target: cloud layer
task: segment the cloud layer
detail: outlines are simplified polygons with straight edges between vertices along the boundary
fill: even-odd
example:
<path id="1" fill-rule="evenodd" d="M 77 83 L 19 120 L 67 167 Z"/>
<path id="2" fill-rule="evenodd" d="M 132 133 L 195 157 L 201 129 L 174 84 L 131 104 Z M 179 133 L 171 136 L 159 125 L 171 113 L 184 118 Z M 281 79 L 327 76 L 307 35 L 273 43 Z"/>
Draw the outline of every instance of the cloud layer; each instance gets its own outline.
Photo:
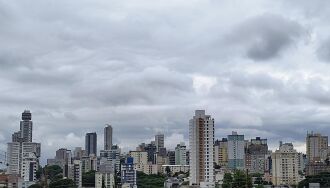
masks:
<path id="1" fill-rule="evenodd" d="M 135 148 L 139 142 L 150 141 L 156 132 L 164 132 L 169 140 L 166 145 L 172 149 L 176 144 L 188 140 L 188 121 L 193 115 L 195 109 L 204 109 L 215 118 L 217 139 L 223 137 L 235 130 L 249 138 L 260 136 L 268 138 L 272 148 L 277 147 L 278 140 L 291 141 L 302 149 L 306 131 L 311 130 L 329 135 L 330 115 L 330 54 L 328 18 L 329 11 L 321 1 L 314 2 L 311 9 L 309 1 L 272 1 L 268 2 L 257 0 L 247 2 L 233 1 L 194 0 L 189 2 L 184 0 L 156 1 L 143 0 L 138 2 L 130 1 L 62 1 L 50 2 L 39 0 L 33 2 L 7 1 L 0 1 L 0 92 L 0 141 L 0 150 L 6 150 L 6 142 L 10 141 L 11 133 L 19 128 L 20 113 L 25 109 L 29 109 L 33 112 L 34 128 L 34 141 L 42 142 L 43 158 L 51 158 L 59 147 L 67 147 L 84 146 L 84 136 L 87 131 L 99 132 L 99 147 L 102 148 L 102 131 L 105 124 L 110 123 L 114 128 L 114 142 L 120 145 L 124 151 Z"/>

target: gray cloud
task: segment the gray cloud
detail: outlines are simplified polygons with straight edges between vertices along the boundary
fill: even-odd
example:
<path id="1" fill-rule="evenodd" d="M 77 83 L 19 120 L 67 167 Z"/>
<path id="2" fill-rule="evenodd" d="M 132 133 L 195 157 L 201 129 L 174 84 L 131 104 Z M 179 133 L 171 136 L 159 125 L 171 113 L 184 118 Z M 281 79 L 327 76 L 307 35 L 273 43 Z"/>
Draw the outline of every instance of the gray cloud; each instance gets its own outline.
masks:
<path id="1" fill-rule="evenodd" d="M 244 51 L 248 57 L 256 61 L 262 61 L 270 59 L 276 57 L 278 57 L 283 50 L 295 42 L 304 34 L 305 30 L 300 24 L 294 21 L 285 18 L 279 15 L 267 14 L 263 14 L 256 17 L 250 18 L 235 28 L 231 33 L 226 40 L 228 40 L 228 43 L 233 43 L 240 47 L 245 48 Z"/>
<path id="2" fill-rule="evenodd" d="M 327 61 L 327 42 L 323 43 L 322 39 L 328 37 L 328 29 L 324 24 L 326 11 L 318 5 L 312 5 L 320 12 L 309 17 L 304 6 L 292 6 L 283 1 L 271 1 L 263 3 L 256 1 L 242 2 L 238 8 L 234 1 L 147 1 L 132 2 L 124 1 L 63 1 L 49 2 L 38 0 L 33 2 L 7 1 L 0 1 L 0 63 L 0 131 L 3 142 L 10 141 L 11 133 L 19 129 L 20 113 L 25 109 L 29 109 L 33 112 L 34 130 L 34 140 L 43 143 L 43 160 L 54 155 L 54 151 L 60 147 L 68 147 L 83 146 L 84 133 L 95 130 L 99 135 L 101 149 L 103 124 L 110 123 L 114 126 L 115 140 L 125 150 L 134 148 L 138 143 L 150 140 L 157 131 L 164 131 L 168 138 L 188 139 L 188 122 L 196 109 L 204 109 L 216 119 L 216 138 L 224 137 L 233 130 L 237 130 L 248 137 L 265 136 L 276 145 L 278 140 L 284 138 L 302 144 L 305 132 L 312 129 L 326 134 L 330 133 L 326 127 L 330 125 L 329 116 L 329 65 L 320 61 Z M 176 143 L 172 141 L 167 143 L 172 150 Z M 311 41 L 307 43 L 300 42 L 311 36 Z M 310 28 L 310 35 L 306 35 L 306 28 Z M 0 150 L 6 149 L 2 143 Z"/>

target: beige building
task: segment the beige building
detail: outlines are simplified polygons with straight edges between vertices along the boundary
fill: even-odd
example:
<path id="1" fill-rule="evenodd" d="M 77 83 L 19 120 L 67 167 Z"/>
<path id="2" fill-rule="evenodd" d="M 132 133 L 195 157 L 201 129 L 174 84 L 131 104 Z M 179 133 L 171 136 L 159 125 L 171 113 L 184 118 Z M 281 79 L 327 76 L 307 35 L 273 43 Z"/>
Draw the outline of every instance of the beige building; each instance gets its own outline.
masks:
<path id="1" fill-rule="evenodd" d="M 328 152 L 328 136 L 322 136 L 321 134 L 311 132 L 313 133 L 307 133 L 306 140 L 306 150 L 307 158 L 309 162 L 321 162 L 325 160 L 327 156 Z"/>
<path id="2" fill-rule="evenodd" d="M 283 144 L 280 141 L 280 145 L 279 149 L 272 153 L 272 183 L 275 185 L 297 185 L 300 180 L 298 172 L 299 171 L 299 167 L 298 152 L 293 148 L 293 144 L 291 143 L 287 143 Z"/>
<path id="3" fill-rule="evenodd" d="M 227 167 L 228 163 L 228 145 L 227 138 L 222 138 L 224 139 L 215 141 L 214 149 L 215 155 L 215 162 L 222 167 Z"/>

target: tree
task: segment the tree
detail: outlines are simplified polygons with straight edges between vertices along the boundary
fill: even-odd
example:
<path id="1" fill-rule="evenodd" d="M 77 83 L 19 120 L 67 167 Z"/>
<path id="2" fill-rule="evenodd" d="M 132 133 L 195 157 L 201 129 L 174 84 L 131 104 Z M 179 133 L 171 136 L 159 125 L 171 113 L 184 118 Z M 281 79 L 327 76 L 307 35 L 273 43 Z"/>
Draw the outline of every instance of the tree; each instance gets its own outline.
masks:
<path id="1" fill-rule="evenodd" d="M 222 188 L 231 188 L 232 182 L 233 182 L 233 178 L 231 173 L 225 173 L 224 175 Z"/>
<path id="2" fill-rule="evenodd" d="M 138 171 L 137 174 L 137 187 L 142 188 L 157 188 L 162 187 L 164 186 L 164 182 L 166 178 L 163 175 L 155 174 L 148 175 Z"/>
<path id="3" fill-rule="evenodd" d="M 29 188 L 42 188 L 44 187 L 39 184 L 34 184 L 28 187 Z"/>
<path id="4" fill-rule="evenodd" d="M 309 183 L 320 183 L 320 186 L 323 187 L 330 187 L 330 172 L 324 172 L 317 175 L 310 176 L 306 176 L 306 179 L 302 180 L 298 185 L 298 188 L 302 188 L 310 186 L 309 185 Z"/>
<path id="5" fill-rule="evenodd" d="M 49 184 L 49 188 L 57 188 L 61 187 L 70 188 L 75 188 L 77 187 L 74 182 L 73 180 L 69 179 L 59 179 L 61 180 L 54 181 Z"/>
<path id="6" fill-rule="evenodd" d="M 52 165 L 50 166 L 46 166 L 43 170 L 45 175 L 46 173 L 47 177 L 47 178 L 51 180 L 51 182 L 59 180 L 63 178 L 62 172 L 63 172 L 62 168 L 60 166 L 56 165 Z"/>
<path id="7" fill-rule="evenodd" d="M 82 186 L 90 187 L 94 187 L 95 185 L 95 171 L 88 171 L 90 172 L 83 173 L 82 176 Z"/>

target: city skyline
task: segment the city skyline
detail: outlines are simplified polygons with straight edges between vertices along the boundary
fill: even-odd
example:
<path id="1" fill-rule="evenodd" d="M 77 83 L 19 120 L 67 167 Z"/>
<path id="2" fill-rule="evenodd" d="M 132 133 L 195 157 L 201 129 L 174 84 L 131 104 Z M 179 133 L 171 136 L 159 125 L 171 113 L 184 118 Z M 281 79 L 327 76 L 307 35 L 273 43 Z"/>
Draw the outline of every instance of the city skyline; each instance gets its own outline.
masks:
<path id="1" fill-rule="evenodd" d="M 86 132 L 98 132 L 98 152 L 103 148 L 103 134 L 104 124 L 110 123 L 114 127 L 113 142 L 126 151 L 135 147 L 135 143 L 149 142 L 157 132 L 163 132 L 165 136 L 165 147 L 173 148 L 181 141 L 188 143 L 188 121 L 195 109 L 205 109 L 215 120 L 215 139 L 225 137 L 233 131 L 237 131 L 248 139 L 260 136 L 269 140 L 269 148 L 275 150 L 278 141 L 293 142 L 296 150 L 305 152 L 305 137 L 307 131 L 319 132 L 329 136 L 330 114 L 330 63 L 330 36 L 328 30 L 329 2 L 319 1 L 265 1 L 253 0 L 248 2 L 203 0 L 185 1 L 155 1 L 142 0 L 138 2 L 100 0 L 92 3 L 85 1 L 58 1 L 49 3 L 39 0 L 30 3 L 13 0 L 0 2 L 0 22 L 5 26 L 0 29 L 0 104 L 0 150 L 5 151 L 7 142 L 11 139 L 11 134 L 16 131 L 20 120 L 19 113 L 28 108 L 34 114 L 33 133 L 34 142 L 43 143 L 42 157 L 48 158 L 60 147 L 83 146 Z"/>

